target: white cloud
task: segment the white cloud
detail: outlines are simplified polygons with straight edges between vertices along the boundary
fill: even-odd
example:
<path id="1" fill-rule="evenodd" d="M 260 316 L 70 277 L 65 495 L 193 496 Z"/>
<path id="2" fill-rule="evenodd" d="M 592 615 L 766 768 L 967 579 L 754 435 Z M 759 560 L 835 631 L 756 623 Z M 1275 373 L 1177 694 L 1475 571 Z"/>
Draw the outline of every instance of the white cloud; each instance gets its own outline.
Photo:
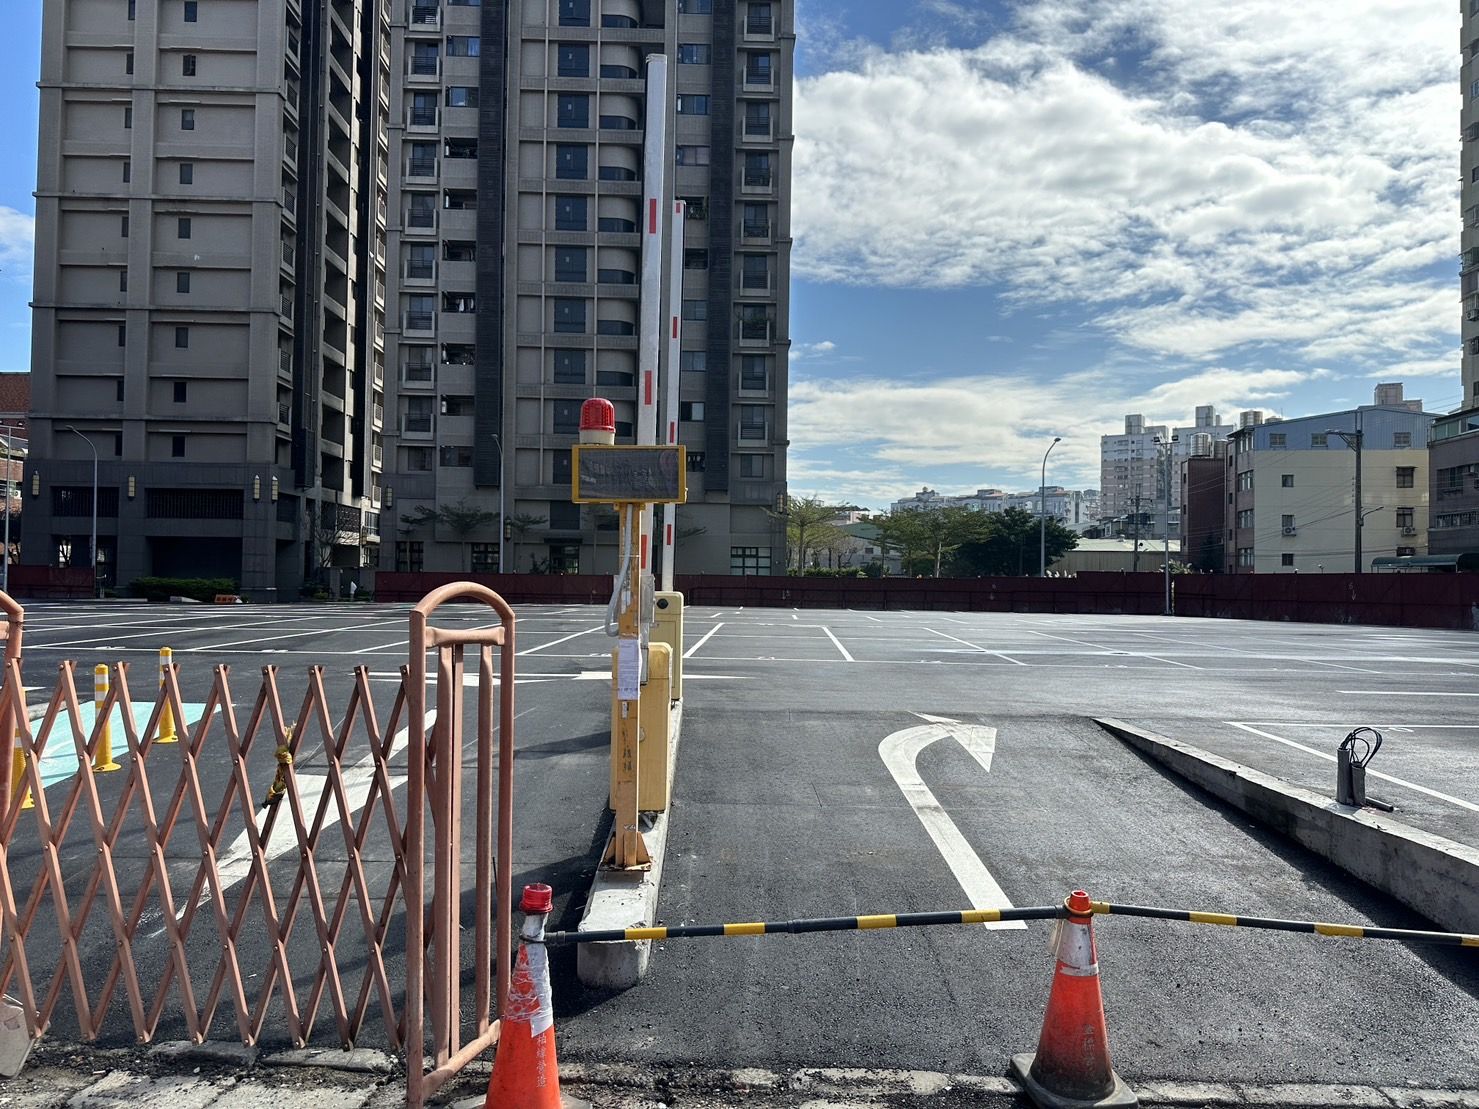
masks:
<path id="1" fill-rule="evenodd" d="M 797 82 L 794 211 L 796 273 L 824 281 L 923 287 L 1001 284 L 1022 304 L 1059 301 L 1087 307 L 1113 339 L 1156 355 L 1207 360 L 1251 344 L 1284 344 L 1319 362 L 1339 355 L 1378 362 L 1448 342 L 1457 325 L 1456 281 L 1422 271 L 1457 254 L 1458 91 L 1452 62 L 1455 13 L 1422 0 L 1346 0 L 1336 21 L 1325 8 L 1276 0 L 1110 0 L 1088 7 L 1066 0 L 1036 0 L 1018 7 L 1019 24 L 973 49 L 885 50 L 853 46 L 843 68 Z M 1106 53 L 1128 58 L 1134 84 L 1104 77 Z M 926 4 L 942 15 L 955 4 Z"/>
<path id="2" fill-rule="evenodd" d="M 11 208 L 0 205 L 0 271 L 5 277 L 24 280 L 27 284 L 32 280 L 34 245 L 34 217 Z"/>
<path id="3" fill-rule="evenodd" d="M 1051 380 L 1021 375 L 962 375 L 925 383 L 873 378 L 802 379 L 791 383 L 788 428 L 793 441 L 819 452 L 847 448 L 881 462 L 873 469 L 848 470 L 831 461 L 808 461 L 805 451 L 793 449 L 788 460 L 788 480 L 794 489 L 824 484 L 832 498 L 846 497 L 879 506 L 917 489 L 920 482 L 939 483 L 928 471 L 959 466 L 972 475 L 985 471 L 1014 477 L 1024 489 L 1036 483 L 1040 456 L 1055 434 L 1064 437 L 1053 456 L 1054 481 L 1085 488 L 1099 485 L 1099 436 L 1122 430 L 1125 412 L 1146 412 L 1157 422 L 1192 424 L 1196 406 L 1213 403 L 1225 417 L 1245 408 L 1282 409 L 1281 401 L 1298 386 L 1333 375 L 1329 369 L 1268 369 L 1253 371 L 1214 366 L 1148 386 L 1137 385 L 1133 377 L 1106 371 L 1082 371 Z M 967 475 L 961 489 L 979 479 Z M 1061 413 L 1075 414 L 1065 423 Z"/>
<path id="4" fill-rule="evenodd" d="M 806 358 L 827 355 L 836 350 L 836 344 L 830 340 L 822 340 L 817 342 L 805 343 L 793 343 L 789 353 L 789 358 L 794 361 Z"/>

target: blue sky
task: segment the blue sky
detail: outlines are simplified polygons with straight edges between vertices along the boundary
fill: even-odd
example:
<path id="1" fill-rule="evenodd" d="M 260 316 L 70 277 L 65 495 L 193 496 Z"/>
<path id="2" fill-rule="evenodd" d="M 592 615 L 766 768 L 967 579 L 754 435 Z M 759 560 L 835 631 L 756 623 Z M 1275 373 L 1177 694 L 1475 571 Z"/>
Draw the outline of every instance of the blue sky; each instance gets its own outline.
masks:
<path id="1" fill-rule="evenodd" d="M 988 0 L 799 0 L 794 162 L 790 492 L 879 507 L 926 484 L 943 492 L 1035 486 L 1043 448 L 1058 434 L 1049 480 L 1083 488 L 1098 485 L 1098 438 L 1135 411 L 1155 422 L 1188 422 L 1197 404 L 1298 415 L 1369 401 L 1376 380 L 1400 380 L 1438 412 L 1459 404 L 1458 11 L 1444 0 L 1343 0 L 1336 20 L 1327 6 L 1276 0 Z M 0 86 L 11 109 L 0 176 L 0 370 L 27 370 L 40 3 L 10 0 L 0 54 Z"/>

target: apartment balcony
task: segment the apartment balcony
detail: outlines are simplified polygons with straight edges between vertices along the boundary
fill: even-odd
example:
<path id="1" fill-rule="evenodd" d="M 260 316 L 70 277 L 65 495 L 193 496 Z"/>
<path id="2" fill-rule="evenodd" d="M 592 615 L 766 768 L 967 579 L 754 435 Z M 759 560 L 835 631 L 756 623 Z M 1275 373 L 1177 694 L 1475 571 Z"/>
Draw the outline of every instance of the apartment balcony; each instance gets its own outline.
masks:
<path id="1" fill-rule="evenodd" d="M 433 433 L 433 417 L 429 414 L 412 414 L 408 413 L 402 417 L 400 431 L 402 439 L 411 439 L 423 441 L 431 440 Z"/>
<path id="2" fill-rule="evenodd" d="M 441 29 L 442 21 L 442 16 L 439 4 L 417 3 L 413 2 L 410 6 L 408 22 L 409 29 L 414 32 L 436 31 Z"/>
<path id="3" fill-rule="evenodd" d="M 743 171 L 741 192 L 748 194 L 771 194 L 773 190 L 773 173 L 769 170 L 757 170 L 747 169 Z"/>
<path id="4" fill-rule="evenodd" d="M 406 126 L 408 131 L 429 133 L 436 131 L 439 125 L 439 110 L 435 108 L 422 108 L 412 107 L 407 111 Z"/>
<path id="5" fill-rule="evenodd" d="M 771 237 L 771 226 L 769 221 L 745 221 L 741 223 L 740 235 L 741 241 L 756 242 L 768 242 Z"/>
<path id="6" fill-rule="evenodd" d="M 775 38 L 774 20 L 771 16 L 748 13 L 745 23 L 743 37 L 745 41 L 766 41 L 773 42 Z"/>
<path id="7" fill-rule="evenodd" d="M 774 324 L 768 320 L 760 321 L 741 321 L 737 328 L 737 336 L 740 347 L 757 347 L 770 345 L 773 341 Z"/>
<path id="8" fill-rule="evenodd" d="M 403 284 L 408 285 L 434 285 L 436 280 L 436 263 L 429 261 L 408 261 L 403 268 Z"/>
<path id="9" fill-rule="evenodd" d="M 403 318 L 403 332 L 409 334 L 432 334 L 435 330 L 436 312 L 406 312 Z"/>
<path id="10" fill-rule="evenodd" d="M 434 364 L 429 362 L 408 362 L 402 368 L 402 385 L 411 387 L 432 385 L 434 378 Z"/>

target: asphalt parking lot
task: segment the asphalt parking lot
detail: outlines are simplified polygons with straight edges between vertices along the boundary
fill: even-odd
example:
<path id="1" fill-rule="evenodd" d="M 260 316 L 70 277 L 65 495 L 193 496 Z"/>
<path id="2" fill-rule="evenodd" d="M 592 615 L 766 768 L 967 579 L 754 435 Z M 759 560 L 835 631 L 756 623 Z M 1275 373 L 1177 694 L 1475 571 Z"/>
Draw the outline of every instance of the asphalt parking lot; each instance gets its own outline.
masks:
<path id="1" fill-rule="evenodd" d="M 1168 777 L 1093 726 L 1088 718 L 1113 715 L 1330 793 L 1335 743 L 1355 725 L 1378 726 L 1387 738 L 1368 785 L 1412 824 L 1479 845 L 1479 717 L 1473 692 L 1479 640 L 1465 633 L 1144 617 L 695 609 L 686 614 L 684 722 L 660 915 L 668 924 L 958 908 L 990 895 L 981 872 L 1012 905 L 1052 904 L 1078 884 L 1102 900 L 1422 928 L 1423 919 Z M 1051 973 L 1044 928 L 678 941 L 656 950 L 648 980 L 619 996 L 580 989 L 565 950 L 554 961 L 564 1058 L 724 1066 L 876 1066 L 1001 1074 L 1008 1054 L 1033 1047 Z M 1125 1077 L 1479 1087 L 1479 963 L 1465 953 L 1109 919 L 1100 924 L 1100 957 L 1116 1063 Z M 159 646 L 172 646 L 187 699 L 202 701 L 215 664 L 229 665 L 237 707 L 250 701 L 261 666 L 278 665 L 288 701 L 301 694 L 306 666 L 322 664 L 331 703 L 342 704 L 361 665 L 387 707 L 406 654 L 406 607 L 363 604 L 258 608 L 37 604 L 27 610 L 26 682 L 41 687 L 61 660 L 125 662 L 150 674 Z M 548 880 L 557 890 L 555 927 L 574 927 L 605 828 L 609 645 L 595 607 L 528 606 L 519 609 L 517 880 Z M 933 717 L 974 728 L 992 754 L 913 731 Z M 915 781 L 925 786 L 935 814 L 922 818 Z M 478 622 L 476 610 L 457 608 L 443 622 Z M 929 832 L 943 813 L 955 838 Z"/>

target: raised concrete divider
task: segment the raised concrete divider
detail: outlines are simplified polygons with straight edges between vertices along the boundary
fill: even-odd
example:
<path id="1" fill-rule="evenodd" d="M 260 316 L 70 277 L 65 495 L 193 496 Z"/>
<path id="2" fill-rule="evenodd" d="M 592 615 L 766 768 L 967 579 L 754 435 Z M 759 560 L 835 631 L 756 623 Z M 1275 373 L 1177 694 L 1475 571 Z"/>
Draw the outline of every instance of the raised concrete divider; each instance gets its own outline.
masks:
<path id="1" fill-rule="evenodd" d="M 656 909 L 664 863 L 669 821 L 672 811 L 671 790 L 681 732 L 682 700 L 670 705 L 668 766 L 669 800 L 668 810 L 654 814 L 651 825 L 642 831 L 652 862 L 649 871 L 629 873 L 598 867 L 578 931 L 598 931 L 655 925 Z M 646 971 L 650 957 L 651 941 L 612 941 L 577 945 L 577 976 L 585 986 L 622 989 L 636 985 Z"/>
<path id="2" fill-rule="evenodd" d="M 1398 900 L 1450 931 L 1479 933 L 1479 849 L 1413 828 L 1385 814 L 1343 805 L 1327 797 L 1188 744 L 1114 719 L 1095 719 L 1099 726 L 1175 773 Z"/>

